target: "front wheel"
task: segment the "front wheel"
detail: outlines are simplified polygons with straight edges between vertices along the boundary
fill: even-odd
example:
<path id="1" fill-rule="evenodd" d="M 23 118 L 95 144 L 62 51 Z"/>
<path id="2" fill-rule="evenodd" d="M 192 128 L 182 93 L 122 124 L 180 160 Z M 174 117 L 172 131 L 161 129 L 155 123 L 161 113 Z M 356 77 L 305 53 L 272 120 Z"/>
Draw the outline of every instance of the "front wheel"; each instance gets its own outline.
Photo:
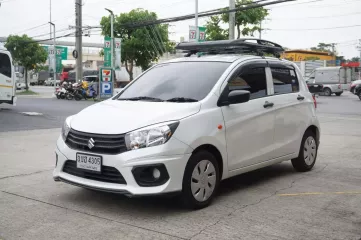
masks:
<path id="1" fill-rule="evenodd" d="M 359 91 L 357 95 L 358 95 L 358 96 L 361 101 L 361 91 Z"/>
<path id="2" fill-rule="evenodd" d="M 182 194 L 183 202 L 186 207 L 193 209 L 198 209 L 203 208 L 209 205 L 214 197 L 219 184 L 220 178 L 219 168 L 218 163 L 214 155 L 207 151 L 199 151 L 191 156 L 185 170 L 182 187 Z"/>
<path id="3" fill-rule="evenodd" d="M 327 88 L 326 88 L 323 90 L 324 94 L 324 95 L 329 96 L 331 96 L 332 92 L 331 89 Z"/>
<path id="4" fill-rule="evenodd" d="M 82 98 L 83 97 L 79 94 L 75 94 L 74 98 L 75 98 L 76 101 L 80 101 Z"/>
<path id="5" fill-rule="evenodd" d="M 295 169 L 300 172 L 303 172 L 310 171 L 313 167 L 316 161 L 318 148 L 318 145 L 315 134 L 311 131 L 306 131 L 306 132 L 303 137 L 301 144 L 299 155 L 296 159 L 292 159 L 292 164 Z"/>

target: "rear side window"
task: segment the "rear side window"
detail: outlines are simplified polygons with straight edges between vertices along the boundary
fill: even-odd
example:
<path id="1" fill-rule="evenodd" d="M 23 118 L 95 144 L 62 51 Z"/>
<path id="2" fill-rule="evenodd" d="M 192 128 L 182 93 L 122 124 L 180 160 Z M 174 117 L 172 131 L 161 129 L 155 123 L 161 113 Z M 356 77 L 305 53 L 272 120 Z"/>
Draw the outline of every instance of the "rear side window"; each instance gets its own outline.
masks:
<path id="1" fill-rule="evenodd" d="M 250 99 L 254 99 L 261 98 L 267 96 L 267 85 L 265 69 L 264 67 L 250 67 L 252 66 L 245 68 L 239 75 L 228 83 L 229 91 L 238 90 L 245 90 L 250 91 L 251 95 Z"/>
<path id="2" fill-rule="evenodd" d="M 10 59 L 8 55 L 1 53 L 0 54 L 0 74 L 7 76 L 7 77 L 11 78 L 11 73 L 12 71 Z"/>
<path id="3" fill-rule="evenodd" d="M 271 66 L 272 78 L 273 76 L 274 93 L 275 95 L 292 93 L 299 92 L 299 84 L 295 70 L 291 69 L 281 68 L 272 68 Z"/>

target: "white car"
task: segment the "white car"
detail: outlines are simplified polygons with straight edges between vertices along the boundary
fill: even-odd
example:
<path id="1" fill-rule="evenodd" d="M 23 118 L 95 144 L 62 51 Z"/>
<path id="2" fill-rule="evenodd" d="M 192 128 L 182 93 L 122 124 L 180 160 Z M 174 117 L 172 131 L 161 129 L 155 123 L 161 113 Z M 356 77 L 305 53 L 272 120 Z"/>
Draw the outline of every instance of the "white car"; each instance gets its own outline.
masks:
<path id="1" fill-rule="evenodd" d="M 316 114 L 315 102 L 304 81 L 297 66 L 291 62 L 274 58 L 226 54 L 222 55 L 180 58 L 156 65 L 144 73 L 125 87 L 123 91 L 111 99 L 93 105 L 66 119 L 56 146 L 56 165 L 53 175 L 54 181 L 61 181 L 81 187 L 102 191 L 129 195 L 152 195 L 179 192 L 185 204 L 192 208 L 201 208 L 207 206 L 214 197 L 220 181 L 237 175 L 291 159 L 295 169 L 299 171 L 308 171 L 312 169 L 316 160 L 320 136 L 320 126 Z"/>

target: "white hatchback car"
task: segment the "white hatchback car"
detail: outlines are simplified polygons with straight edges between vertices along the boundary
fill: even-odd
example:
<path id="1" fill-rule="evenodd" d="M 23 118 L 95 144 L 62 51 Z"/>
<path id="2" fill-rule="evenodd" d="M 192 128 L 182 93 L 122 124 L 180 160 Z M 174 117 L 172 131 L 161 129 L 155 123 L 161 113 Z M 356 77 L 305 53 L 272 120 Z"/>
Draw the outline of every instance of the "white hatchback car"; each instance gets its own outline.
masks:
<path id="1" fill-rule="evenodd" d="M 187 207 L 198 208 L 207 206 L 213 198 L 221 180 L 290 159 L 295 169 L 299 171 L 310 171 L 315 164 L 320 136 L 320 126 L 316 115 L 315 102 L 304 81 L 298 68 L 294 63 L 276 58 L 227 54 L 177 59 L 154 66 L 125 87 L 123 91 L 111 99 L 93 105 L 66 119 L 56 147 L 56 165 L 53 175 L 55 181 L 60 181 L 86 188 L 128 195 L 153 195 L 180 192 Z M 238 45 L 244 46 L 239 40 Z"/>

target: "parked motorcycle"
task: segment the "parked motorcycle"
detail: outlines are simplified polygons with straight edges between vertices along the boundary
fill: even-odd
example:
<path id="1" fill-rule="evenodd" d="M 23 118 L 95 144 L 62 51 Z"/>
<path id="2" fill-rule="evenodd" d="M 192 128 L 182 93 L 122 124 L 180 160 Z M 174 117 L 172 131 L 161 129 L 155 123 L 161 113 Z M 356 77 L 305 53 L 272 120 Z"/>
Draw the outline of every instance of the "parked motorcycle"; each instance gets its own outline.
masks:
<path id="1" fill-rule="evenodd" d="M 92 98 L 95 102 L 97 97 L 97 92 L 93 85 L 91 85 L 86 88 L 83 86 L 75 90 L 74 95 L 74 97 L 76 101 L 81 101 L 79 100 L 84 99 L 86 100 L 90 98 Z"/>
<path id="2" fill-rule="evenodd" d="M 56 88 L 55 94 L 58 100 L 59 99 L 65 99 L 67 90 L 66 91 L 67 85 L 66 83 L 63 83 L 62 86 L 61 86 L 58 88 Z"/>

